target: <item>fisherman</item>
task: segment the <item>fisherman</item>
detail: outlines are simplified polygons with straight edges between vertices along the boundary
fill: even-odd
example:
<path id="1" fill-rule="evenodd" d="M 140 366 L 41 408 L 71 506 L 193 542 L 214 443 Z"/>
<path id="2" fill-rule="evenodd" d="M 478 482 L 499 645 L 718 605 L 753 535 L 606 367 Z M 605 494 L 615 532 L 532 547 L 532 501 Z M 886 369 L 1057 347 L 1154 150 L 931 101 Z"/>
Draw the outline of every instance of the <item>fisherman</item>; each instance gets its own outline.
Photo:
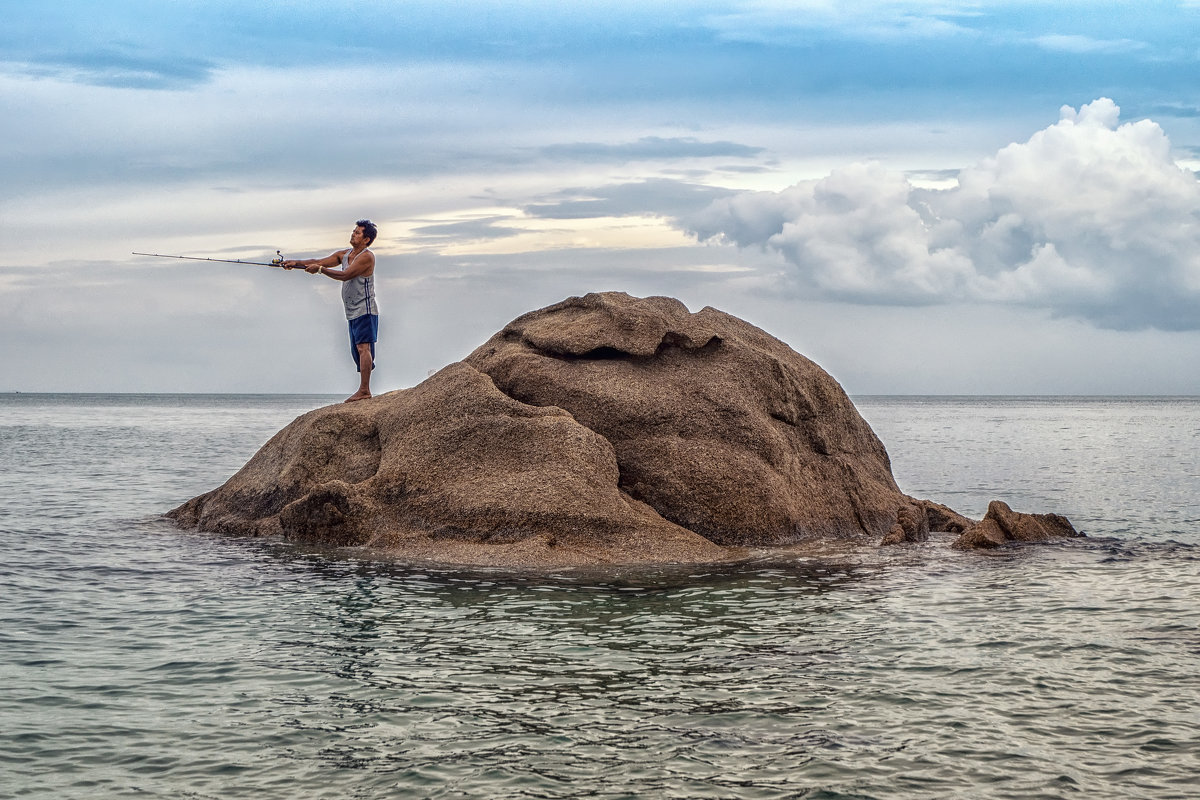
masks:
<path id="1" fill-rule="evenodd" d="M 341 295 L 348 323 L 352 357 L 360 374 L 360 388 L 344 402 L 353 402 L 371 398 L 370 378 L 374 365 L 375 347 L 378 337 L 378 309 L 376 303 L 373 275 L 375 267 L 375 256 L 368 248 L 377 237 L 377 227 L 369 219 L 357 220 L 349 241 L 351 248 L 340 250 L 320 259 L 284 260 L 281 265 L 286 269 L 302 267 L 310 274 L 320 273 L 332 279 L 342 282 Z"/>

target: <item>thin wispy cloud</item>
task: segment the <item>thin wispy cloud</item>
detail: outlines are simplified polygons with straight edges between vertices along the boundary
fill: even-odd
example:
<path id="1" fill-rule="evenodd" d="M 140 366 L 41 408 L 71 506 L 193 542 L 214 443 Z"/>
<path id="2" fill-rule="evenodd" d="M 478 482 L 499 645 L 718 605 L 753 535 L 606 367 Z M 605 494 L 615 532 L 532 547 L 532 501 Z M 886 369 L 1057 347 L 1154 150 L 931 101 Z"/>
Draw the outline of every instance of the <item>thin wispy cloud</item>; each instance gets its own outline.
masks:
<path id="1" fill-rule="evenodd" d="M 457 243 L 510 238 L 524 233 L 521 229 L 504 224 L 514 218 L 511 216 L 492 215 L 492 216 L 415 226 L 409 230 L 417 244 L 450 243 Z"/>
<path id="2" fill-rule="evenodd" d="M 1178 104 L 1170 105 L 1156 105 L 1144 110 L 1145 116 L 1158 117 L 1193 118 L 1200 118 L 1200 108 L 1193 106 Z"/>
<path id="3" fill-rule="evenodd" d="M 697 212 L 717 199 L 733 194 L 733 190 L 693 182 L 663 178 L 593 187 L 569 187 L 523 206 L 523 212 L 532 217 L 551 219 L 579 219 L 646 215 L 651 216 L 676 217 Z"/>
<path id="4" fill-rule="evenodd" d="M 961 22 L 978 14 L 978 4 L 912 0 L 892 0 L 868 4 L 850 4 L 816 0 L 785 2 L 778 0 L 754 0 L 736 4 L 728 11 L 706 15 L 703 22 L 726 41 L 776 45 L 802 43 L 830 33 L 856 39 L 891 41 L 902 39 L 925 39 L 972 34 L 973 30 Z"/>
<path id="5" fill-rule="evenodd" d="M 114 88 L 160 90 L 189 88 L 210 81 L 216 65 L 207 59 L 170 54 L 160 55 L 125 52 L 114 49 L 99 49 L 90 51 L 44 54 L 30 60 L 1 62 L 7 65 L 8 71 L 34 78 L 50 78 L 71 83 Z"/>
<path id="6" fill-rule="evenodd" d="M 539 154 L 547 158 L 586 161 L 600 161 L 623 162 L 641 160 L 694 158 L 731 157 L 753 158 L 763 153 L 764 148 L 728 141 L 703 141 L 689 137 L 672 137 L 646 136 L 633 142 L 615 143 L 583 142 L 554 144 L 539 148 Z"/>
<path id="7" fill-rule="evenodd" d="M 1077 54 L 1109 54 L 1147 51 L 1151 48 L 1147 43 L 1130 39 L 1097 39 L 1089 36 L 1074 34 L 1054 34 L 1035 37 L 1033 41 L 1036 45 L 1046 50 Z"/>

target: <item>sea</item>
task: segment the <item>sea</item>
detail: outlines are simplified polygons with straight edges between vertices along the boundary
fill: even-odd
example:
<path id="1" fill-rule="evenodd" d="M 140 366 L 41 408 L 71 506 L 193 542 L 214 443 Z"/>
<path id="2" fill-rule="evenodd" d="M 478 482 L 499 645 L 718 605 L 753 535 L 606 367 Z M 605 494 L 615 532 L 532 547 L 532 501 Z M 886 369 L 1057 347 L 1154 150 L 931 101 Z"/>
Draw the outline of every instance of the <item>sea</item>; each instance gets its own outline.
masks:
<path id="1" fill-rule="evenodd" d="M 226 480 L 276 431 L 307 410 L 341 399 L 322 396 L 0 394 L 0 797 L 9 798 L 876 798 L 1196 798 L 1200 786 L 1200 397 L 855 397 L 856 405 L 886 445 L 901 489 L 979 518 L 994 498 L 1018 510 L 1066 514 L 1087 538 L 980 552 L 952 551 L 944 538 L 892 548 L 864 547 L 721 567 L 671 567 L 515 573 L 409 565 L 352 549 L 324 549 L 178 530 L 160 515 Z"/>

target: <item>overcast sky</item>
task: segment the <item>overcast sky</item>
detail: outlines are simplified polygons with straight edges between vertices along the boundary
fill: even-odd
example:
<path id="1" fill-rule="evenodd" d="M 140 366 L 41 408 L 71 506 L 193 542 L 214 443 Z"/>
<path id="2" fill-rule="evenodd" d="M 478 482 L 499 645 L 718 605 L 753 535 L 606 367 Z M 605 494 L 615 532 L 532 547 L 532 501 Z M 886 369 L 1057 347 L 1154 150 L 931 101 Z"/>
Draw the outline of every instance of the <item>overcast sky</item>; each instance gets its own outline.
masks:
<path id="1" fill-rule="evenodd" d="M 708 304 L 744 317 L 819 362 L 853 394 L 1200 394 L 1200 2 L 934 2 L 649 2 L 298 2 L 6 1 L 0 33 L 0 391 L 351 392 L 357 384 L 334 280 L 271 268 L 136 257 L 134 251 L 226 258 L 313 257 L 345 247 L 355 219 L 375 219 L 381 330 L 375 390 L 407 387 L 465 355 L 518 314 L 589 290 L 672 295 L 696 311 Z"/>

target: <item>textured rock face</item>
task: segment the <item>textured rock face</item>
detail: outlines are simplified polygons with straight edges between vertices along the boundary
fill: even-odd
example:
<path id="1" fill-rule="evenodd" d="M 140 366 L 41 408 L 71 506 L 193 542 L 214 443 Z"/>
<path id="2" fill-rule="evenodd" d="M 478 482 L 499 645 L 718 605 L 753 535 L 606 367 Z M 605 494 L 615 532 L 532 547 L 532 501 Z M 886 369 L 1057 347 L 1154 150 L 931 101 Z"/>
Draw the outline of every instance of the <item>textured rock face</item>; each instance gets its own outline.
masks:
<path id="1" fill-rule="evenodd" d="M 975 524 L 941 505 L 904 496 L 893 481 L 886 451 L 835 380 L 812 362 L 754 326 L 709 307 L 693 315 L 677 300 L 607 293 L 575 298 L 517 318 L 469 356 L 415 387 L 366 401 L 313 410 L 279 432 L 226 484 L 169 512 L 181 526 L 248 535 L 282 535 L 296 540 L 384 548 L 406 557 L 452 563 L 536 566 L 600 563 L 709 562 L 744 557 L 748 548 L 834 540 L 894 543 L 923 540 L 931 530 L 961 532 Z"/>
<path id="2" fill-rule="evenodd" d="M 1031 514 L 1015 512 L 1006 504 L 1000 501 L 992 501 L 983 520 L 964 531 L 952 546 L 959 549 L 995 548 L 1014 543 L 1029 542 L 1039 542 L 1057 538 L 1068 538 L 1081 537 L 1067 518 L 1056 514 Z"/>
<path id="3" fill-rule="evenodd" d="M 610 444 L 558 408 L 525 405 L 500 393 L 488 377 L 463 364 L 453 364 L 413 389 L 387 394 L 375 400 L 313 410 L 278 433 L 226 484 L 175 509 L 168 515 L 186 527 L 247 535 L 284 535 L 294 540 L 337 545 L 366 545 L 393 550 L 410 557 L 451 563 L 537 565 L 632 561 L 712 561 L 730 557 L 721 547 L 669 522 L 619 491 L 617 464 Z"/>
<path id="4" fill-rule="evenodd" d="M 883 537 L 900 521 L 899 510 L 911 505 L 893 481 L 885 449 L 836 382 L 818 366 L 750 324 L 709 307 L 693 315 L 678 300 L 606 294 L 574 298 L 517 319 L 464 360 L 466 364 L 491 377 L 501 392 L 527 405 L 560 407 L 611 444 L 618 464 L 620 490 L 654 508 L 662 517 L 724 545 L 771 545 L 817 538 Z"/>

